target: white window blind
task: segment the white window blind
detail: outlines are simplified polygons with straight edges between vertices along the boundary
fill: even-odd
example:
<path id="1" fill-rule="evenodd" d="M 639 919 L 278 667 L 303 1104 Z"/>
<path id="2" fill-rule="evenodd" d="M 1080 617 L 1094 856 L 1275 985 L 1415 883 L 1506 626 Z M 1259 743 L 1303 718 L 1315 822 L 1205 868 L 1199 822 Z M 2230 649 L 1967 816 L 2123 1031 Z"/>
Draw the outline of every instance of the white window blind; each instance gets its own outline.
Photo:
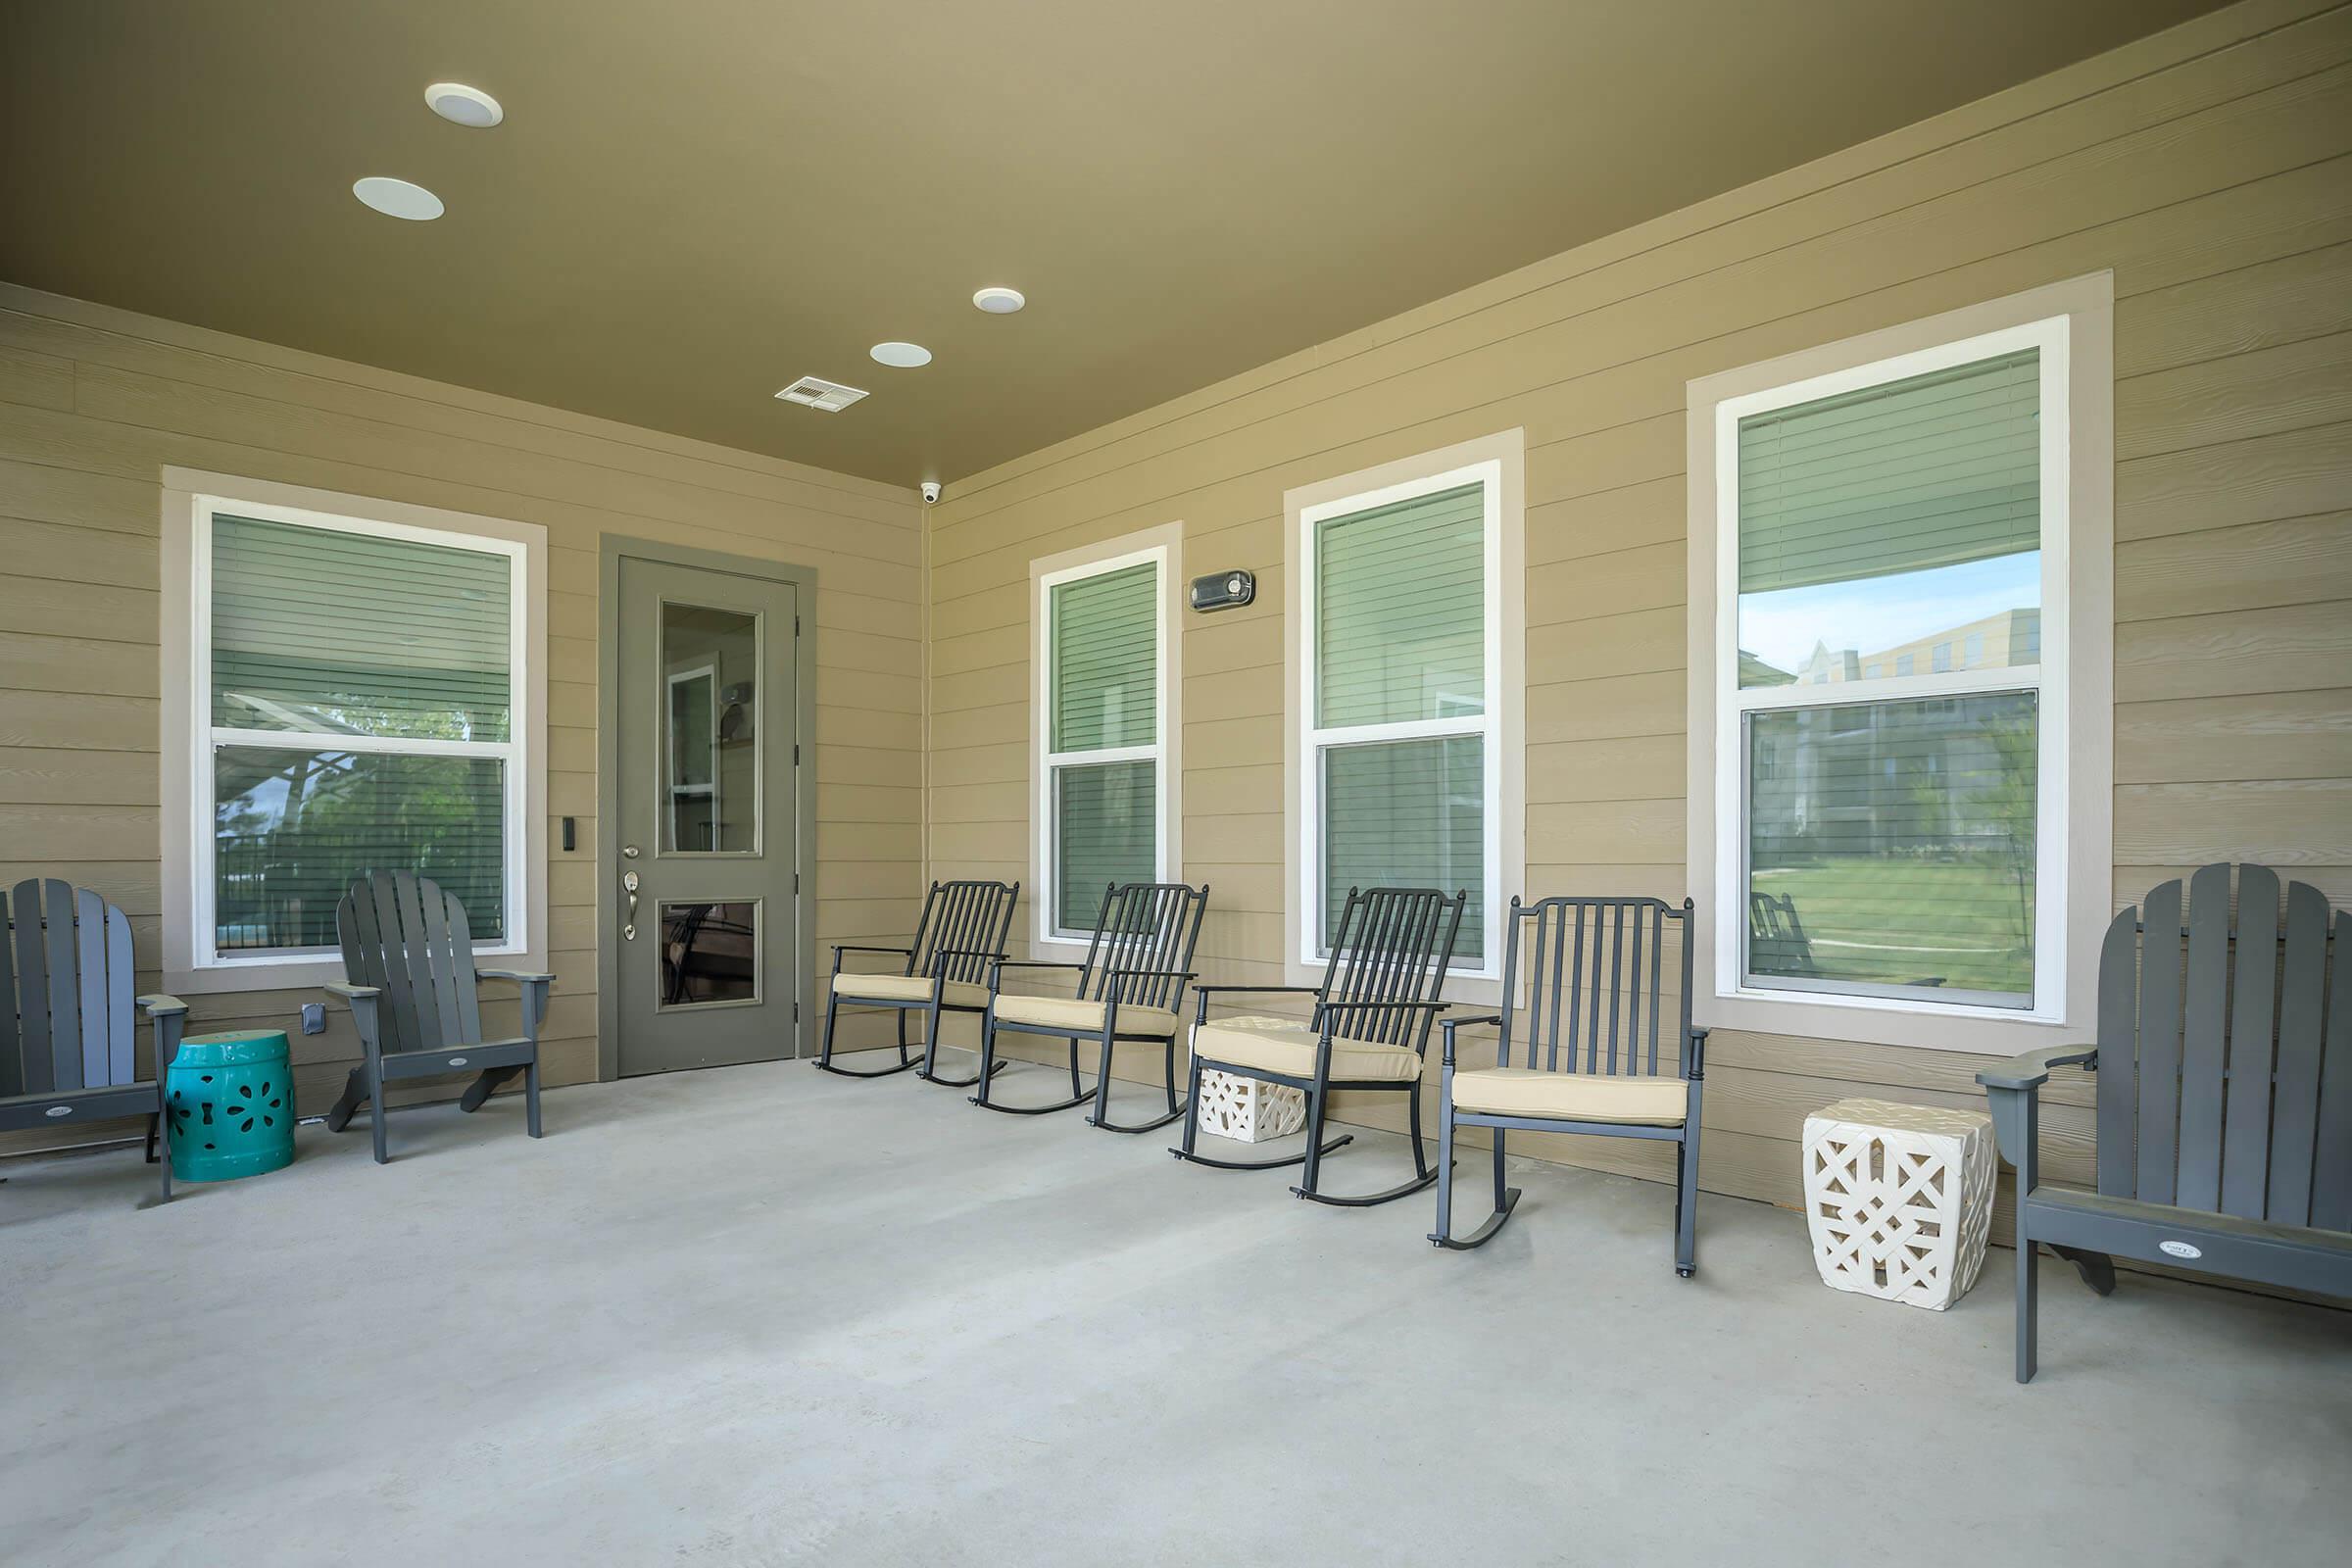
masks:
<path id="1" fill-rule="evenodd" d="M 215 960 L 333 951 L 335 907 L 351 879 L 369 869 L 408 869 L 433 878 L 466 904 L 477 941 L 496 946 L 511 937 L 519 882 L 519 756 L 515 741 L 520 555 L 491 541 L 479 549 L 327 519 L 315 524 L 215 510 L 198 541 L 209 553 L 204 641 L 207 753 L 198 841 L 209 858 L 209 909 L 197 935 Z"/>
<path id="2" fill-rule="evenodd" d="M 1046 584 L 1047 692 L 1047 808 L 1051 814 L 1050 910 L 1054 935 L 1081 936 L 1091 932 L 1108 885 L 1157 879 L 1161 859 L 1162 716 L 1159 710 L 1162 563 L 1156 556 L 1137 563 L 1059 575 Z"/>
<path id="3" fill-rule="evenodd" d="M 1421 886 L 1469 891 L 1471 908 L 1484 911 L 1491 871 L 1495 733 L 1489 683 L 1493 665 L 1494 477 L 1451 474 L 1370 505 L 1341 503 L 1302 514 L 1312 573 L 1308 724 L 1303 761 L 1309 771 L 1309 957 L 1324 955 L 1349 887 Z M 1484 919 L 1465 922 L 1456 949 L 1457 960 L 1480 968 L 1489 951 Z"/>

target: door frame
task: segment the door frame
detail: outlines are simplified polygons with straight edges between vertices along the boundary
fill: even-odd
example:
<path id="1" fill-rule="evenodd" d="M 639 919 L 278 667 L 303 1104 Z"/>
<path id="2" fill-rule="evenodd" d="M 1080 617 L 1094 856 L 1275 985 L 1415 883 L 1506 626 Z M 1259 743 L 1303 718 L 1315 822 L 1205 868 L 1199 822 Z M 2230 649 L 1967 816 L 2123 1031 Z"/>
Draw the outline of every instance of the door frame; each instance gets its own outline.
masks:
<path id="1" fill-rule="evenodd" d="M 620 862 L 619 775 L 618 748 L 620 574 L 623 558 L 713 571 L 794 586 L 799 622 L 793 657 L 798 761 L 793 763 L 795 803 L 791 856 L 796 887 L 790 898 L 795 927 L 796 985 L 792 997 L 792 1058 L 802 1058 L 818 1009 L 814 918 L 816 623 L 813 609 L 819 574 L 813 567 L 609 533 L 601 538 L 598 659 L 597 826 L 595 856 L 598 1002 L 598 1079 L 612 1082 L 619 1077 L 618 905 L 612 893 Z"/>

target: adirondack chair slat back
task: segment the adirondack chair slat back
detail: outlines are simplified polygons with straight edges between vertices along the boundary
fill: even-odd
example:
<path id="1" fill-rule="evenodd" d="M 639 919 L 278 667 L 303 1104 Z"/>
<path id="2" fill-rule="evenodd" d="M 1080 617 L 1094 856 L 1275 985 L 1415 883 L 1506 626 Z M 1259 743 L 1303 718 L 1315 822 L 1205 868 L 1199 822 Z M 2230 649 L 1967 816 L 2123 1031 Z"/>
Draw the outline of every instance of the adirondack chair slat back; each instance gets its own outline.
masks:
<path id="1" fill-rule="evenodd" d="M 983 985 L 987 983 L 990 954 L 1002 953 L 1017 899 L 1018 885 L 983 880 L 955 880 L 930 884 L 908 961 L 907 973 L 929 977 L 943 976 L 951 982 Z"/>
<path id="2" fill-rule="evenodd" d="M 0 1098 L 129 1085 L 139 1082 L 134 1057 L 133 1001 L 135 970 L 129 927 L 124 914 L 94 892 L 54 879 L 26 879 L 0 898 Z"/>
<path id="3" fill-rule="evenodd" d="M 1334 935 L 1331 956 L 1316 1004 L 1315 1025 L 1331 1019 L 1336 1034 L 1345 1038 L 1417 1047 L 1425 1043 L 1434 1020 L 1434 1012 L 1349 1004 L 1439 1000 L 1455 946 L 1468 894 L 1462 890 L 1449 897 L 1435 889 L 1378 888 L 1367 890 L 1350 889 Z"/>
<path id="4" fill-rule="evenodd" d="M 1505 1002 L 1497 1059 L 1500 1065 L 1605 1074 L 1683 1074 L 1690 1020 L 1692 951 L 1688 937 L 1692 906 L 1687 901 L 1679 907 L 1651 898 L 1602 899 L 1557 897 L 1511 907 L 1502 993 Z M 1676 940 L 1677 996 L 1670 1000 L 1662 994 L 1669 932 Z"/>
<path id="5" fill-rule="evenodd" d="M 2252 863 L 2236 868 L 2236 918 L 2231 919 L 2231 865 L 2202 866 L 2187 882 L 2167 881 L 2111 922 L 2102 949 L 2098 996 L 2097 1181 L 2101 1194 L 2284 1224 L 2352 1231 L 2352 914 L 2331 910 L 2320 891 L 2298 881 L 2285 887 L 2283 918 L 2277 872 Z"/>
<path id="6" fill-rule="evenodd" d="M 431 880 L 407 871 L 370 871 L 353 880 L 337 909 L 337 930 L 349 982 L 380 989 L 378 1007 L 380 1050 L 388 1054 L 482 1044 L 470 928 L 463 906 Z"/>
<path id="7" fill-rule="evenodd" d="M 1120 997 L 1123 1004 L 1175 1010 L 1187 983 L 1165 972 L 1190 970 L 1208 890 L 1182 884 L 1137 883 L 1107 886 L 1100 918 L 1092 935 L 1077 993 L 1082 1000 L 1108 1000 L 1116 972 L 1161 971 L 1129 984 Z"/>

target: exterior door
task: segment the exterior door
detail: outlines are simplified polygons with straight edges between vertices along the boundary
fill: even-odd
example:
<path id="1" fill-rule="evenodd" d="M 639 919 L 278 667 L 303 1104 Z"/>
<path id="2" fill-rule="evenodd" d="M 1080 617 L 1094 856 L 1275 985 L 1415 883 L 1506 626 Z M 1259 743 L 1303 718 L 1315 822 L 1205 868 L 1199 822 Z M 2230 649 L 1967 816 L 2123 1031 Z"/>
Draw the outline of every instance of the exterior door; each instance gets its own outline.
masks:
<path id="1" fill-rule="evenodd" d="M 619 858 L 602 869 L 616 911 L 615 970 L 619 1071 L 623 1076 L 794 1055 L 797 976 L 797 590 L 789 583 L 623 556 L 619 563 L 615 800 Z"/>

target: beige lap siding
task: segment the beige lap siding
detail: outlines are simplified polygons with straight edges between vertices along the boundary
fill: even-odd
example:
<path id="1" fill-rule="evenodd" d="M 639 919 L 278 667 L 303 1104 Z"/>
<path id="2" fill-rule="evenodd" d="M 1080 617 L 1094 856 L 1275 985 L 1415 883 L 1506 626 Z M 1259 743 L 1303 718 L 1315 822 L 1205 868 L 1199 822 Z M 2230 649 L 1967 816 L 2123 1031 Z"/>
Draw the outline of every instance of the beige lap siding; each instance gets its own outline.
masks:
<path id="1" fill-rule="evenodd" d="M 1198 965 L 1210 983 L 1280 983 L 1284 928 L 1284 490 L 1517 425 L 1527 432 L 1526 870 L 1505 869 L 1507 890 L 1685 896 L 1685 382 L 1694 377 L 2105 268 L 2116 272 L 2116 866 L 2091 900 L 2134 901 L 2151 883 L 2211 858 L 2266 859 L 2352 903 L 2352 11 L 2281 2 L 2242 6 L 1539 264 L 959 482 L 931 514 L 930 875 L 1020 876 L 1027 832 L 1028 570 L 1031 559 L 1181 519 L 1181 577 L 1245 566 L 1260 577 L 1252 607 L 1182 617 L 1183 877 L 1213 886 Z M 1981 1106 L 1976 1056 L 1893 1047 L 1723 1032 L 1708 1053 L 1702 1185 L 1794 1203 L 1804 1113 L 1851 1095 Z M 2044 1102 L 2046 1159 L 2063 1180 L 2089 1177 L 2092 1104 L 2086 1083 L 2061 1075 Z M 1663 1178 L 1670 1148 L 1519 1137 L 1513 1148 Z M 1341 1114 L 1400 1127 L 1396 1097 L 1368 1097 Z M 1155 1078 L 1158 1063 L 1129 1057 L 1119 1071 Z"/>
<path id="2" fill-rule="evenodd" d="M 599 551 L 608 532 L 810 565 L 820 573 L 812 613 L 817 659 L 815 911 L 818 942 L 907 942 L 919 904 L 921 695 L 917 501 L 896 488 L 0 284 L 0 883 L 44 874 L 96 888 L 131 915 L 143 988 L 160 978 L 159 656 L 177 669 L 178 652 L 158 650 L 161 581 L 159 485 L 166 465 L 539 523 L 548 534 L 549 966 L 559 974 L 545 1030 L 548 1082 L 578 1082 L 597 1073 L 597 795 L 596 760 Z M 324 1036 L 300 1036 L 295 1012 L 313 989 L 189 995 L 191 1033 L 253 1025 L 290 1029 L 301 1108 L 315 1113 L 331 1101 L 359 1048 L 340 1006 Z M 511 986 L 485 986 L 485 1028 L 516 1028 Z M 867 1012 L 852 1025 L 861 1043 L 880 1044 L 891 1023 Z M 560 818 L 575 817 L 577 852 L 561 850 Z M 41 1133 L 0 1140 L 0 1150 L 56 1141 Z M 427 1084 L 410 1095 L 447 1098 L 456 1085 Z"/>

